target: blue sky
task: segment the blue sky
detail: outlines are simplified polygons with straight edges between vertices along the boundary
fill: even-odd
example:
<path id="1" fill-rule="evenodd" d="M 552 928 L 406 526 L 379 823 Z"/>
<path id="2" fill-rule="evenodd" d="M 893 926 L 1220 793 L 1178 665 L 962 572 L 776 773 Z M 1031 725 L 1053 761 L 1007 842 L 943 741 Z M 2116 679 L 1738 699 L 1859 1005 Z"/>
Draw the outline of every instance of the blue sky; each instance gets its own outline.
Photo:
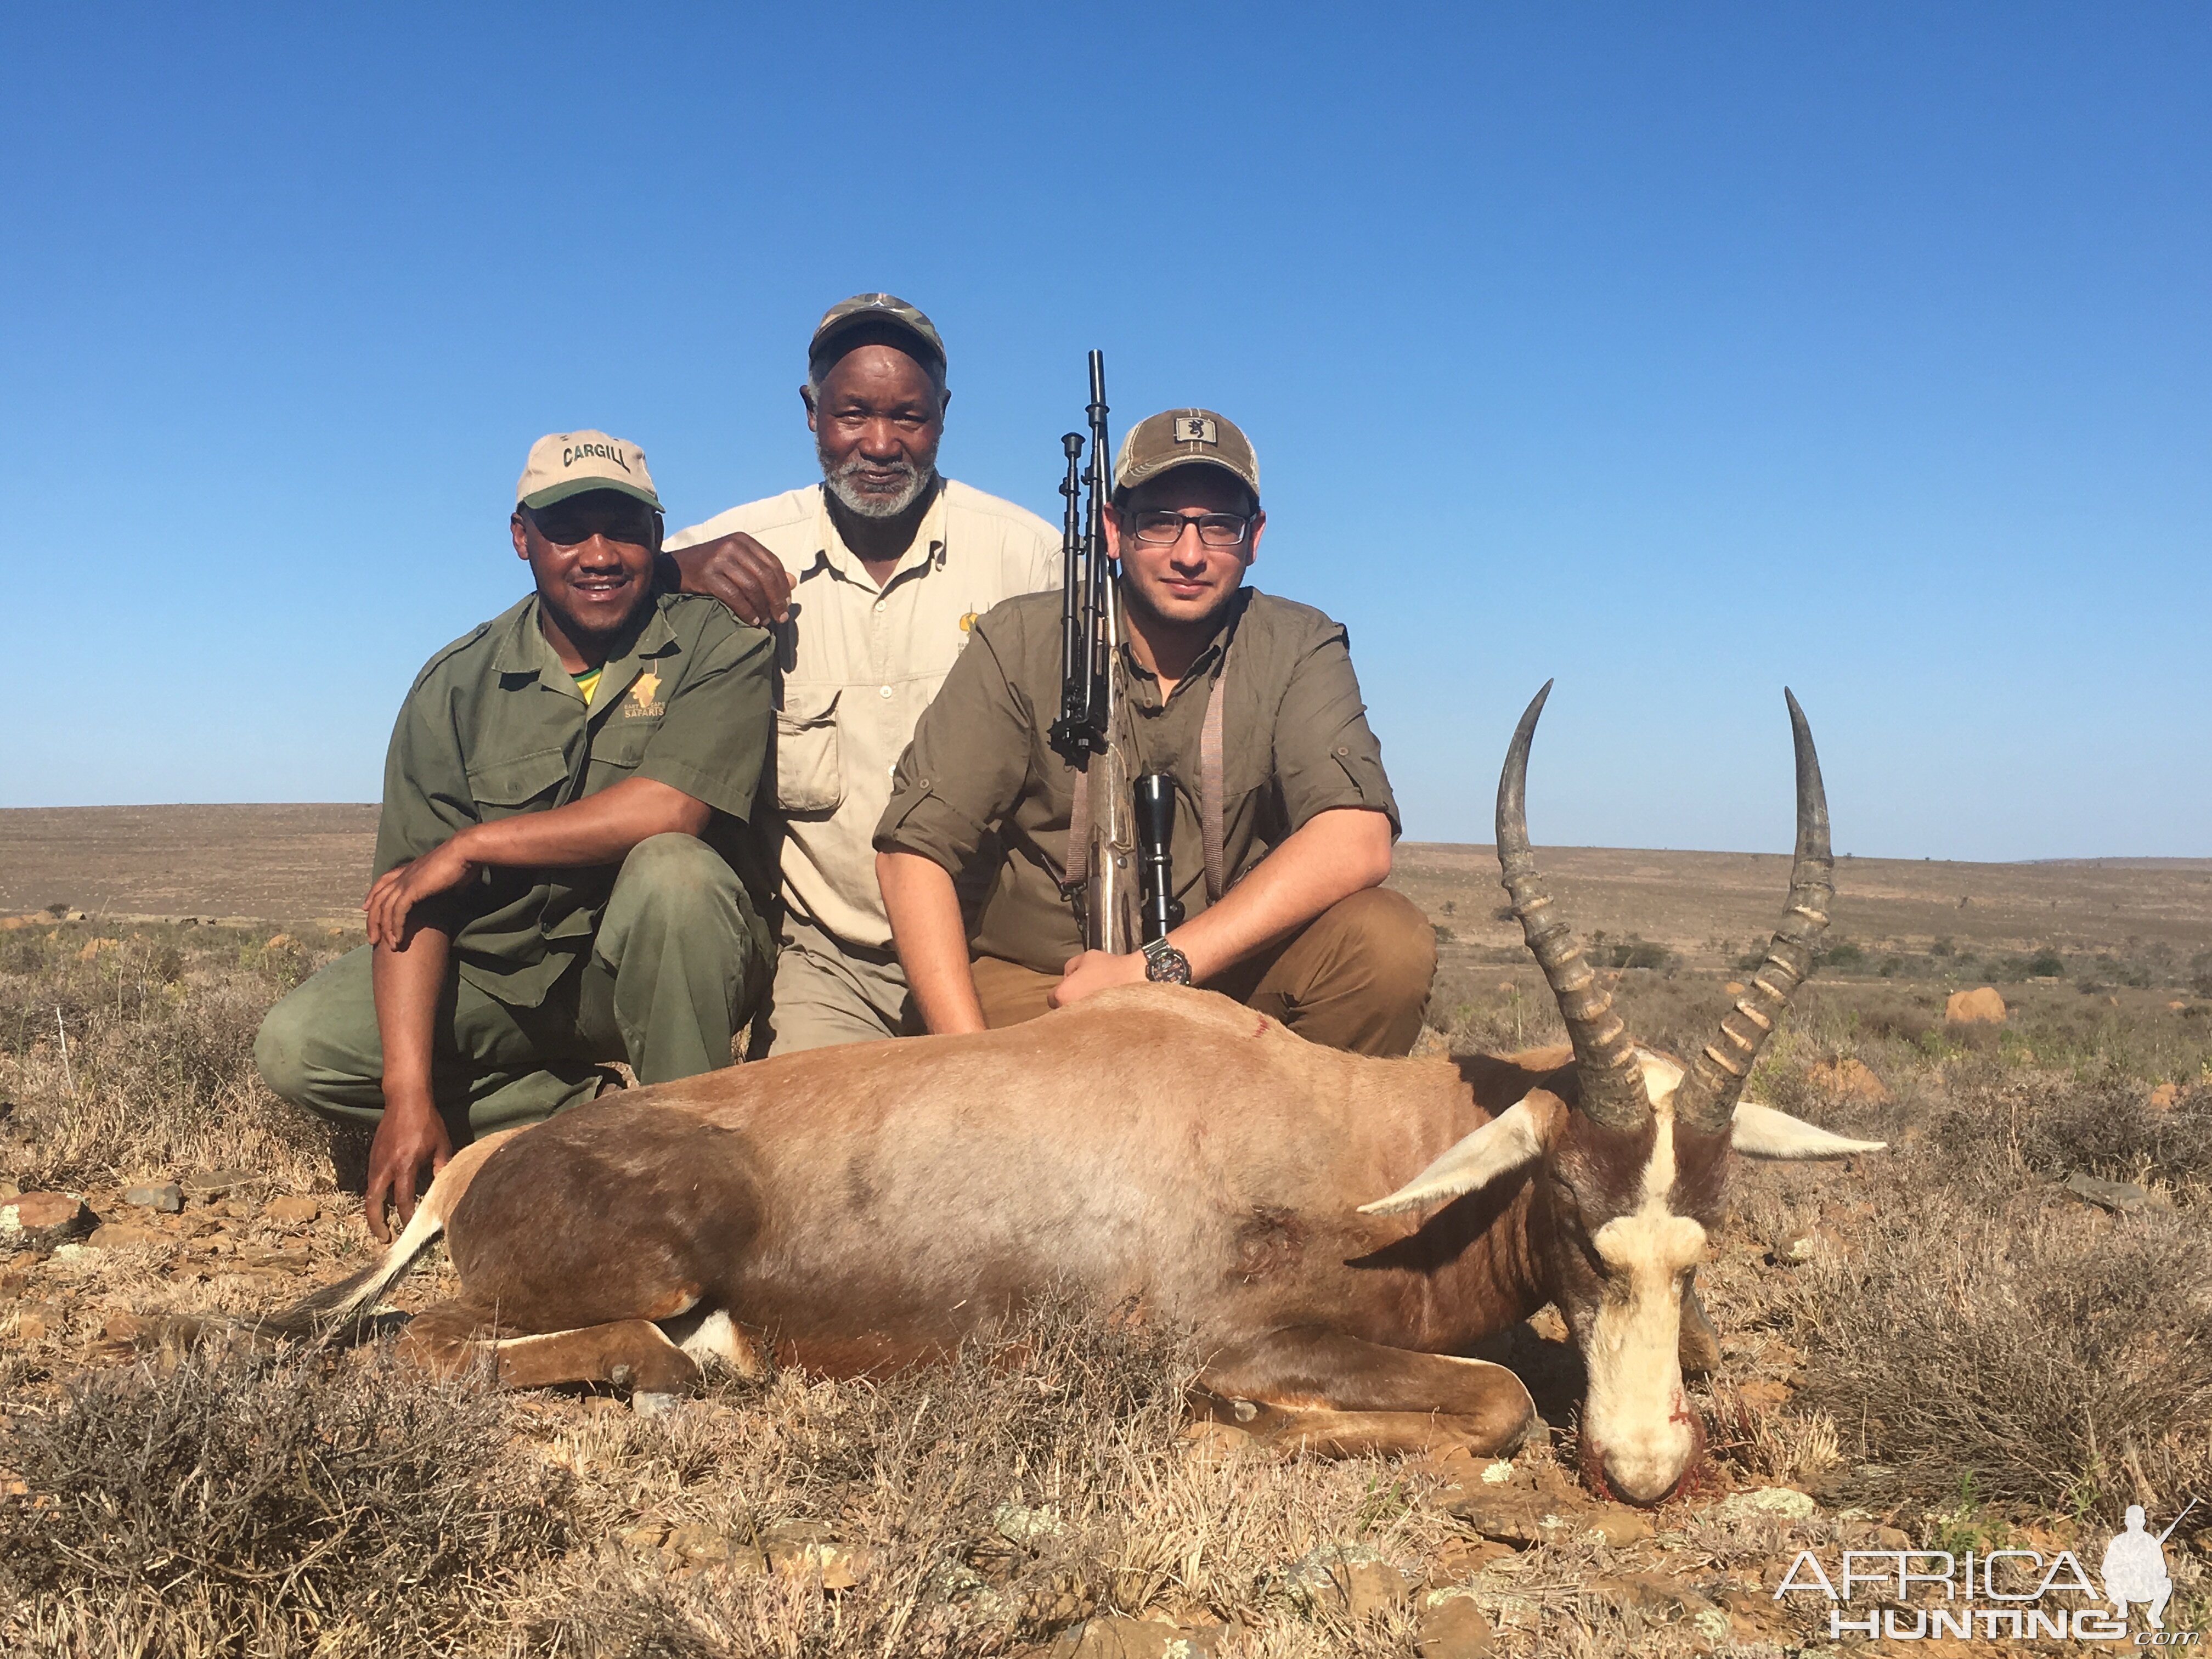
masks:
<path id="1" fill-rule="evenodd" d="M 678 525 L 817 476 L 795 391 L 813 319 L 849 291 L 889 288 L 932 313 L 952 353 L 947 471 L 1048 514 L 1088 346 L 1106 349 L 1115 421 L 1191 401 L 1234 415 L 1260 449 L 1272 522 L 1255 581 L 1343 618 L 1413 836 L 1486 840 L 1497 762 L 1527 696 L 1558 676 L 1530 788 L 1539 842 L 1775 849 L 1789 839 L 1788 682 L 1820 737 L 1840 851 L 1980 859 L 2212 853 L 2206 601 L 2212 599 L 2212 12 L 2197 3 L 2130 5 L 944 8 L 9 8 L 0 94 L 0 555 L 9 579 L 16 704 L 0 734 L 0 805 L 374 798 L 392 714 L 422 659 L 520 592 L 503 524 L 524 450 L 539 432 L 593 424 L 642 443 Z"/>

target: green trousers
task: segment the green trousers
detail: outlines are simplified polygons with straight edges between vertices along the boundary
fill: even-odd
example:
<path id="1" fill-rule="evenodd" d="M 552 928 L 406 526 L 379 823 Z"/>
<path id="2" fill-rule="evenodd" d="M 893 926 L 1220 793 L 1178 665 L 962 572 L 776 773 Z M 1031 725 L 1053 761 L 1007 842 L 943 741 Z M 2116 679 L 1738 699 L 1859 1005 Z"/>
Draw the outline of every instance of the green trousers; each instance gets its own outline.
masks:
<path id="1" fill-rule="evenodd" d="M 771 975 L 750 896 L 724 860 L 698 839 L 671 833 L 641 842 L 623 862 L 591 947 L 533 1008 L 508 1006 L 448 969 L 434 1035 L 432 1093 L 457 1145 L 499 1129 L 540 1121 L 598 1093 L 600 1062 L 627 1060 L 641 1082 L 658 1084 L 729 1065 L 732 1039 L 758 1004 Z M 265 1082 L 282 1099 L 330 1118 L 374 1126 L 382 1116 L 382 1053 L 372 986 L 372 951 L 362 946 L 331 963 L 274 1006 L 258 1031 L 254 1057 Z"/>

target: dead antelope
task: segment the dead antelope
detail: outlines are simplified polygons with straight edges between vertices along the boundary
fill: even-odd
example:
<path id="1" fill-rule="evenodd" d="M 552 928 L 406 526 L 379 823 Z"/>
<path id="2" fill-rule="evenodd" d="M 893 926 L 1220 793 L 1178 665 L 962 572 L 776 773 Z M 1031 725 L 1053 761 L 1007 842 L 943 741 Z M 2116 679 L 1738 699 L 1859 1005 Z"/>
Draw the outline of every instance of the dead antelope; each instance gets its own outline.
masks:
<path id="1" fill-rule="evenodd" d="M 465 1291 L 412 1322 L 405 1346 L 440 1367 L 489 1359 L 509 1386 L 592 1379 L 633 1385 L 643 1402 L 689 1387 L 703 1357 L 749 1369 L 761 1354 L 836 1375 L 884 1369 L 935 1354 L 1055 1285 L 1187 1325 L 1207 1356 L 1200 1402 L 1269 1436 L 1350 1451 L 1457 1443 L 1482 1455 L 1512 1449 L 1534 1419 L 1529 1394 L 1509 1369 L 1464 1355 L 1549 1302 L 1564 1313 L 1589 1376 L 1581 1436 L 1592 1481 L 1640 1504 L 1663 1499 L 1692 1468 L 1702 1438 L 1684 1397 L 1680 1353 L 1713 1348 L 1690 1287 L 1721 1211 L 1731 1148 L 1763 1158 L 1823 1158 L 1876 1149 L 1737 1098 L 1752 1062 L 1807 972 L 1832 888 L 1826 806 L 1812 738 L 1793 696 L 1798 837 L 1786 913 L 1761 971 L 1687 1066 L 1635 1045 L 1540 881 L 1525 830 L 1524 772 L 1547 684 L 1520 720 L 1501 776 L 1496 824 L 1504 886 L 1565 1018 L 1571 1049 L 1450 1060 L 1371 1060 L 1315 1046 L 1224 997 L 1171 987 L 1127 988 L 1010 1030 L 815 1050 L 607 1098 L 460 1153 L 380 1263 L 278 1317 L 291 1329 L 368 1309 L 442 1228 Z"/>

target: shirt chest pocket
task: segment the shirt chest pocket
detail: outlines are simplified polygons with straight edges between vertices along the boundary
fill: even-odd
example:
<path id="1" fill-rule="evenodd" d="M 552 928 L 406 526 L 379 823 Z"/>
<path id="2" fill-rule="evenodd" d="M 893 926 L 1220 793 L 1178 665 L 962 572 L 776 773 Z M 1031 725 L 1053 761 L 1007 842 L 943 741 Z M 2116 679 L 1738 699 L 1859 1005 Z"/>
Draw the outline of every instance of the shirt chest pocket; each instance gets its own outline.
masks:
<path id="1" fill-rule="evenodd" d="M 550 806 L 568 775 L 568 763 L 560 749 L 548 749 L 521 756 L 491 762 L 467 769 L 467 779 L 480 818 L 488 821 Z"/>
<path id="2" fill-rule="evenodd" d="M 784 811 L 795 814 L 831 814 L 842 804 L 844 794 L 836 713 L 840 689 L 812 690 L 786 684 L 783 707 L 776 714 L 776 770 L 778 805 Z"/>

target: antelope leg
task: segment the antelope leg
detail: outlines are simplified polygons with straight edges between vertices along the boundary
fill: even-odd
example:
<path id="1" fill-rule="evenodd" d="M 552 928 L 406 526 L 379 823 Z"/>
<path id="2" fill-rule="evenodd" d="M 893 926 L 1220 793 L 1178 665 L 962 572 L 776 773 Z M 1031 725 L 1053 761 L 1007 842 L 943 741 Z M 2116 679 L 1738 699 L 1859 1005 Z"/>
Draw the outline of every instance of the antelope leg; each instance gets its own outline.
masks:
<path id="1" fill-rule="evenodd" d="M 1240 1425 L 1272 1443 L 1338 1455 L 1462 1447 L 1478 1455 L 1499 1455 L 1518 1445 L 1537 1418 L 1527 1389 L 1510 1370 L 1490 1362 L 1389 1347 L 1333 1332 L 1293 1328 L 1218 1352 L 1201 1374 L 1193 1392 L 1193 1407 L 1203 1415 Z"/>

